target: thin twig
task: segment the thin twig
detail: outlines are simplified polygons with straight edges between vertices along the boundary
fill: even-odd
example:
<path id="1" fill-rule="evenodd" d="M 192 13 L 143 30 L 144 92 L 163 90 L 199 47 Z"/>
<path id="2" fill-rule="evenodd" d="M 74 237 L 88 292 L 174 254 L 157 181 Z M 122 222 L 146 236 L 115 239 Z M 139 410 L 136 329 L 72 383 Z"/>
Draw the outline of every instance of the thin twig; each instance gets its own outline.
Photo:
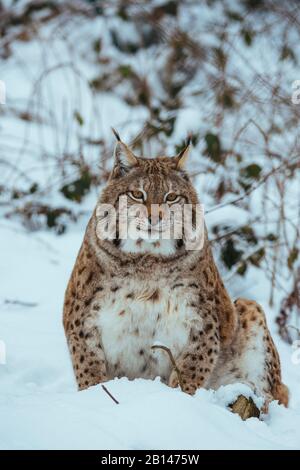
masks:
<path id="1" fill-rule="evenodd" d="M 282 163 L 278 166 L 270 171 L 270 172 L 266 174 L 255 184 L 254 184 L 247 190 L 241 195 L 234 199 L 230 201 L 222 203 L 213 207 L 212 208 L 205 211 L 206 214 L 210 213 L 222 208 L 230 205 L 234 205 L 241 201 L 250 194 L 257 189 L 267 181 L 269 177 L 273 175 L 279 171 L 286 166 L 287 169 L 299 161 L 300 159 L 299 155 L 295 155 L 297 156 L 292 157 L 291 161 Z"/>
<path id="2" fill-rule="evenodd" d="M 165 351 L 168 355 L 170 360 L 177 375 L 179 384 L 182 391 L 183 389 L 183 381 L 181 373 L 176 364 L 175 360 L 171 351 L 169 348 L 163 345 L 153 345 L 152 344 L 151 349 L 161 349 Z"/>
<path id="3" fill-rule="evenodd" d="M 102 389 L 106 392 L 109 397 L 117 404 L 119 404 L 119 403 L 116 399 L 108 390 L 102 383 L 101 385 Z"/>
<path id="4" fill-rule="evenodd" d="M 5 304 L 14 305 L 18 305 L 24 307 L 35 307 L 39 304 L 35 302 L 30 302 L 14 299 L 5 299 L 4 302 Z"/>
<path id="5" fill-rule="evenodd" d="M 299 338 L 300 336 L 300 329 L 292 325 L 286 325 L 286 329 L 291 328 L 289 329 L 293 329 L 297 331 Z"/>

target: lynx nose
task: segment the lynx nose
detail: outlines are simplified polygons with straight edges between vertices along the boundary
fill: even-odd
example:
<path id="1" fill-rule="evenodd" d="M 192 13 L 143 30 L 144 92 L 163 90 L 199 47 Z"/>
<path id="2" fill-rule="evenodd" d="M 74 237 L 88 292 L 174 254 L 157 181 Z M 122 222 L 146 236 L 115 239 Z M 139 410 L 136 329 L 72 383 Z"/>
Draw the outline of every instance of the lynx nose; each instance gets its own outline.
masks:
<path id="1" fill-rule="evenodd" d="M 160 212 L 153 214 L 152 212 L 149 216 L 148 214 L 148 221 L 150 225 L 157 225 L 163 219 L 163 215 L 161 211 L 158 211 Z"/>

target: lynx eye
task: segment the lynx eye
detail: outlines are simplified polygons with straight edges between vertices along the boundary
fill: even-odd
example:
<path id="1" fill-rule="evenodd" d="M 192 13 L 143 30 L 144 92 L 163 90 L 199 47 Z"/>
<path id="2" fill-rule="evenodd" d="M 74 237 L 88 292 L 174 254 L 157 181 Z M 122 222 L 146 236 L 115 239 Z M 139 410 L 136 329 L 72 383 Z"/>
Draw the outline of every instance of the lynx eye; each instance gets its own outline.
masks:
<path id="1" fill-rule="evenodd" d="M 144 200 L 144 193 L 142 191 L 138 190 L 133 190 L 135 191 L 131 191 L 128 193 L 131 198 L 138 201 Z"/>
<path id="2" fill-rule="evenodd" d="M 172 202 L 172 203 L 178 200 L 179 200 L 179 195 L 173 192 L 171 192 L 169 193 L 165 196 L 165 201 L 168 202 Z"/>

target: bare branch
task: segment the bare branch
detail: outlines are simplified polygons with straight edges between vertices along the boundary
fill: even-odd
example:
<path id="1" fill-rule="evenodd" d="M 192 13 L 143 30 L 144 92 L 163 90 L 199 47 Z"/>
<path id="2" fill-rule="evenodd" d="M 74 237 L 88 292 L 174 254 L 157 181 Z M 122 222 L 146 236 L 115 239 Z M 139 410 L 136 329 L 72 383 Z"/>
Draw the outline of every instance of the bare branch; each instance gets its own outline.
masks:
<path id="1" fill-rule="evenodd" d="M 168 355 L 171 362 L 176 373 L 178 378 L 178 382 L 180 386 L 181 390 L 183 390 L 183 382 L 182 375 L 176 364 L 175 360 L 171 351 L 169 348 L 163 345 L 153 345 L 152 344 L 151 349 L 161 349 L 165 351 Z"/>

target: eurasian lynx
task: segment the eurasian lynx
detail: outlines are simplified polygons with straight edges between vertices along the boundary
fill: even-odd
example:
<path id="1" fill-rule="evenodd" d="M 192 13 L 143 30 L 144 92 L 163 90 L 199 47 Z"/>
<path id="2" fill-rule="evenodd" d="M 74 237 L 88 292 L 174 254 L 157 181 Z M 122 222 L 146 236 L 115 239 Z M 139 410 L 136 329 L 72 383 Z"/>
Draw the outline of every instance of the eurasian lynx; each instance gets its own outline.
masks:
<path id="1" fill-rule="evenodd" d="M 188 145 L 177 157 L 140 158 L 135 156 L 129 148 L 118 138 L 115 153 L 115 163 L 109 180 L 97 204 L 110 204 L 117 209 L 120 196 L 126 196 L 127 205 L 140 204 L 146 211 L 146 216 L 139 216 L 138 225 L 140 237 L 136 239 L 121 239 L 117 231 L 113 239 L 100 239 L 97 229 L 107 215 L 98 216 L 96 208 L 91 218 L 66 291 L 64 309 L 64 326 L 79 390 L 116 377 L 126 376 L 131 379 L 141 377 L 151 379 L 160 376 L 161 380 L 173 387 L 178 386 L 178 377 L 165 351 L 150 348 L 156 342 L 166 345 L 172 352 L 182 377 L 184 391 L 193 394 L 198 387 L 216 388 L 223 384 L 242 382 L 249 384 L 256 393 L 265 397 L 266 401 L 277 399 L 286 405 L 288 401 L 287 388 L 282 384 L 279 357 L 267 327 L 265 316 L 260 306 L 251 301 L 240 299 L 232 303 L 217 270 L 205 230 L 203 247 L 198 250 L 186 250 L 185 237 L 165 239 L 159 236 L 167 223 L 163 210 L 153 210 L 153 204 L 173 205 L 198 204 L 197 194 L 184 168 L 189 149 Z M 150 228 L 158 235 L 152 239 L 147 236 Z M 125 214 L 119 214 L 119 222 Z"/>

